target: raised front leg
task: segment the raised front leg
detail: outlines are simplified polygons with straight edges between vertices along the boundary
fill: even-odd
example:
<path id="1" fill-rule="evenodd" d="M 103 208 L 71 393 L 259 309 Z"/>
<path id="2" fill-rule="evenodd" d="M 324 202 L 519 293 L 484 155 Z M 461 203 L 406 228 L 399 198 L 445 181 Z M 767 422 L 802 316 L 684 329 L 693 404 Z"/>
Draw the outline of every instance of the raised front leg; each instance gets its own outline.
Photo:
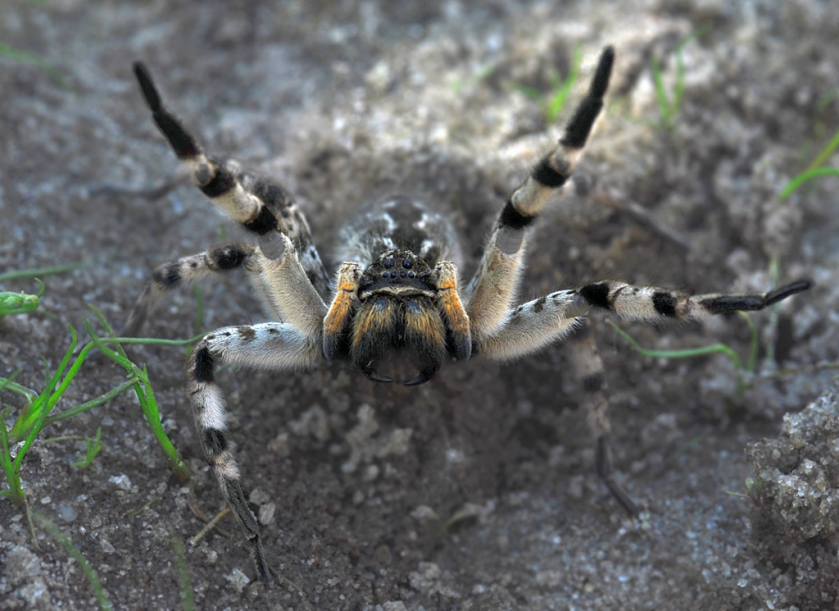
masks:
<path id="1" fill-rule="evenodd" d="M 525 182 L 514 191 L 500 214 L 495 228 L 487 245 L 483 259 L 475 276 L 467 289 L 468 300 L 467 311 L 470 317 L 472 334 L 479 338 L 489 336 L 503 324 L 516 295 L 522 263 L 526 229 L 530 226 L 553 196 L 568 184 L 570 178 L 603 105 L 614 60 L 614 49 L 608 46 L 602 53 L 587 95 L 577 108 L 556 148 L 541 159 Z"/>
<path id="2" fill-rule="evenodd" d="M 327 295 L 329 279 L 313 241 L 306 218 L 289 193 L 279 185 L 239 170 L 234 162 L 209 158 L 204 153 L 196 140 L 173 114 L 163 106 L 159 93 L 145 65 L 138 61 L 134 66 L 134 71 L 146 102 L 159 129 L 169 142 L 178 159 L 188 166 L 193 183 L 232 219 L 254 234 L 261 236 L 278 231 L 288 236 L 294 244 L 307 275 L 320 294 Z"/>

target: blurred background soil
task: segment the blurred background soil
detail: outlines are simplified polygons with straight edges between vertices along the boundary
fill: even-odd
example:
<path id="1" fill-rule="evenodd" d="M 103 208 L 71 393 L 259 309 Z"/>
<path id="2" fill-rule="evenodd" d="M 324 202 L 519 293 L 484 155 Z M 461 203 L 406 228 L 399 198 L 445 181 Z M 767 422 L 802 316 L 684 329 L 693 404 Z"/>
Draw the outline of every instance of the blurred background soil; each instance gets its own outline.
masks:
<path id="1" fill-rule="evenodd" d="M 609 103 L 580 169 L 687 239 L 687 251 L 600 202 L 564 199 L 541 218 L 531 238 L 521 300 L 597 279 L 612 278 L 698 291 L 760 292 L 803 276 L 816 281 L 812 291 L 752 317 L 762 345 L 754 372 L 740 371 L 724 354 L 686 360 L 642 358 L 599 316 L 592 317 L 611 388 L 614 453 L 620 480 L 645 512 L 629 520 L 594 475 L 594 451 L 562 345 L 507 365 L 476 361 L 444 368 L 432 383 L 415 389 L 374 385 L 345 363 L 294 375 L 224 370 L 218 375 L 230 406 L 245 488 L 263 524 L 267 554 L 284 581 L 267 589 L 256 581 L 247 548 L 232 518 L 221 522 L 232 538 L 213 533 L 186 549 L 186 572 L 200 609 L 832 609 L 838 606 L 839 406 L 831 393 L 837 358 L 839 228 L 835 177 L 812 180 L 783 202 L 778 194 L 827 144 L 839 125 L 839 13 L 829 1 L 727 3 L 719 0 L 596 2 L 221 2 L 5 1 L 0 33 L 0 272 L 84 261 L 87 267 L 48 278 L 40 312 L 0 320 L 0 374 L 31 388 L 43 387 L 44 357 L 54 369 L 70 342 L 67 322 L 80 329 L 92 303 L 118 327 L 157 264 L 243 235 L 186 184 L 153 200 L 100 192 L 103 183 L 144 190 L 175 177 L 175 159 L 149 117 L 131 73 L 132 61 L 145 60 L 169 105 L 210 150 L 280 180 L 303 204 L 324 259 L 330 260 L 340 224 L 354 207 L 391 191 L 411 192 L 450 214 L 463 240 L 469 278 L 504 198 L 559 136 L 568 108 L 551 122 L 544 108 L 581 53 L 581 75 L 570 102 L 578 100 L 601 48 L 613 43 L 618 55 Z M 22 475 L 30 505 L 57 524 L 95 568 L 115 609 L 183 608 L 173 538 L 184 542 L 202 529 L 192 505 L 213 516 L 223 504 L 198 450 L 183 387 L 185 348 L 135 347 L 129 355 L 148 366 L 166 430 L 193 470 L 194 495 L 172 476 L 132 395 L 52 426 L 44 437 L 92 437 L 101 426 L 103 450 L 90 469 L 74 468 L 84 441 L 37 443 L 24 462 Z M 97 602 L 77 563 L 41 528 L 31 535 L 24 510 L 0 499 L 0 609 L 93 608 Z M 732 316 L 701 325 L 623 325 L 643 346 L 671 349 L 724 342 L 746 359 L 752 335 L 742 317 Z M 246 282 L 235 274 L 203 286 L 204 330 L 264 320 Z M 102 357 L 88 361 L 56 409 L 69 409 L 124 382 L 124 371 Z M 144 331 L 151 337 L 179 339 L 193 336 L 197 302 L 191 290 L 176 292 Z M 668 93 L 683 85 L 679 111 L 664 121 L 652 74 L 658 64 Z M 14 281 L 1 290 L 37 292 L 34 281 Z M 19 409 L 19 396 L 4 393 L 1 400 Z"/>

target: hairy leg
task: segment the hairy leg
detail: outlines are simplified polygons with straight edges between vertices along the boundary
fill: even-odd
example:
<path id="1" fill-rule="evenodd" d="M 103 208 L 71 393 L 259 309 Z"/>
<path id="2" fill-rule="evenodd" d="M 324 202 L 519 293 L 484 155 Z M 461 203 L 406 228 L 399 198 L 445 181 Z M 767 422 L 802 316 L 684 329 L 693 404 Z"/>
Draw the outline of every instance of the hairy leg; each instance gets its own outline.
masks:
<path id="1" fill-rule="evenodd" d="M 589 427 L 595 442 L 595 460 L 596 472 L 611 493 L 629 515 L 638 514 L 638 507 L 615 479 L 610 440 L 611 427 L 608 415 L 609 397 L 604 375 L 604 366 L 598 351 L 595 337 L 589 321 L 583 320 L 580 326 L 576 328 L 569 338 L 568 347 L 574 375 L 581 383 L 583 392 L 582 403 L 586 413 Z"/>
<path id="2" fill-rule="evenodd" d="M 164 263 L 157 267 L 130 314 L 122 334 L 126 336 L 136 336 L 146 321 L 155 311 L 170 291 L 184 284 L 189 285 L 215 274 L 236 269 L 243 266 L 247 269 L 246 263 L 254 254 L 254 247 L 246 244 L 228 244 L 211 250 Z"/>
<path id="3" fill-rule="evenodd" d="M 623 318 L 644 321 L 655 322 L 663 319 L 696 320 L 711 316 L 739 311 L 754 311 L 766 308 L 795 294 L 810 289 L 811 283 L 806 280 L 800 280 L 762 294 L 742 295 L 719 293 L 693 295 L 668 289 L 655 287 L 639 287 L 616 281 L 607 281 L 589 284 L 577 289 L 576 293 L 592 306 L 608 310 Z"/>
<path id="4" fill-rule="evenodd" d="M 471 323 L 472 334 L 477 337 L 490 336 L 502 326 L 515 298 L 523 259 L 526 230 L 539 215 L 548 201 L 564 188 L 573 189 L 576 183 L 569 180 L 603 106 L 614 59 L 614 50 L 608 46 L 602 53 L 587 95 L 577 107 L 556 148 L 541 159 L 525 182 L 513 192 L 502 211 L 487 245 L 483 259 L 476 274 L 465 291 L 468 297 L 467 308 Z"/>
<path id="5" fill-rule="evenodd" d="M 188 167 L 192 180 L 201 191 L 233 220 L 242 224 L 245 229 L 259 236 L 278 231 L 288 236 L 294 244 L 307 275 L 320 294 L 325 295 L 328 290 L 329 279 L 312 239 L 310 229 L 304 215 L 291 196 L 282 186 L 240 170 L 234 162 L 226 160 L 218 160 L 207 157 L 192 134 L 188 132 L 178 119 L 163 106 L 161 98 L 148 70 L 142 63 L 134 63 L 134 71 L 146 102 L 159 129 L 169 142 L 178 159 Z"/>
<path id="6" fill-rule="evenodd" d="M 269 567 L 264 554 L 259 524 L 247 504 L 240 482 L 240 473 L 231 444 L 227 440 L 227 410 L 224 396 L 215 381 L 214 370 L 218 363 L 240 364 L 253 368 L 283 371 L 312 368 L 322 360 L 320 340 L 302 334 L 287 324 L 268 323 L 250 326 L 226 327 L 213 332 L 197 344 L 190 361 L 188 373 L 188 389 L 194 417 L 204 455 L 211 467 L 226 501 L 244 529 L 251 546 L 251 550 L 260 580 L 266 581 L 270 579 Z"/>

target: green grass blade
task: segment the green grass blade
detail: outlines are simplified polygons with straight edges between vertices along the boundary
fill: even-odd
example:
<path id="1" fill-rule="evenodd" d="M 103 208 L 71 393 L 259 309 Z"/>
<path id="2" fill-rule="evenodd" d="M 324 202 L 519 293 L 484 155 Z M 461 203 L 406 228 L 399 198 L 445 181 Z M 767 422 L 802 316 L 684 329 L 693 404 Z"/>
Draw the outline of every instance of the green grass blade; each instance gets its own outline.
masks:
<path id="1" fill-rule="evenodd" d="M 59 386 L 55 388 L 58 379 L 63 373 L 72 357 L 77 344 L 77 335 L 75 330 L 72 326 L 68 325 L 71 335 L 71 344 L 54 375 L 45 385 L 45 389 L 31 406 L 21 412 L 13 426 L 10 435 L 14 438 L 18 439 L 24 436 L 35 426 L 40 424 L 49 414 L 52 409 L 69 386 L 92 347 L 85 346 L 75 360 Z"/>
<path id="2" fill-rule="evenodd" d="M 181 458 L 176 448 L 166 434 L 163 428 L 156 399 L 154 395 L 153 388 L 148 377 L 145 366 L 140 377 L 144 392 L 144 396 L 141 400 L 141 404 L 145 417 L 169 464 L 179 481 L 186 482 L 191 478 L 191 471 Z"/>
<path id="3" fill-rule="evenodd" d="M 93 439 L 89 438 L 86 439 L 86 447 L 85 456 L 76 461 L 73 465 L 80 468 L 92 466 L 93 462 L 102 449 L 101 438 L 101 426 L 97 428 L 96 436 Z"/>
<path id="4" fill-rule="evenodd" d="M 7 390 L 15 393 L 24 397 L 26 402 L 24 409 L 28 408 L 38 398 L 38 393 L 28 388 L 14 382 L 14 380 L 19 373 L 19 370 L 14 372 L 10 378 L 0 377 L 0 391 Z"/>
<path id="5" fill-rule="evenodd" d="M 101 406 L 134 386 L 138 382 L 137 378 L 132 378 L 97 398 L 86 402 L 73 408 L 48 417 L 44 421 L 44 428 L 56 422 L 70 418 L 90 409 Z"/>
<path id="6" fill-rule="evenodd" d="M 171 468 L 180 481 L 184 482 L 189 480 L 191 476 L 190 470 L 182 460 L 177 450 L 163 429 L 160 419 L 158 406 L 154 394 L 153 389 L 145 368 L 141 370 L 132 362 L 128 359 L 119 343 L 116 344 L 116 351 L 108 348 L 96 334 L 89 322 L 85 320 L 85 327 L 92 341 L 103 354 L 125 368 L 127 372 L 138 380 L 134 385 L 135 392 L 147 421 Z M 98 311 L 93 308 L 108 331 L 112 333 L 110 327 Z"/>
<path id="7" fill-rule="evenodd" d="M 756 326 L 747 312 L 739 312 L 746 322 L 751 332 L 751 338 L 749 354 L 746 366 L 746 370 L 753 373 L 756 370 L 757 360 L 759 352 L 759 337 Z"/>
<path id="8" fill-rule="evenodd" d="M 552 124 L 557 120 L 563 109 L 578 77 L 583 54 L 582 45 L 577 45 L 574 50 L 569 72 L 565 79 L 557 91 L 551 98 L 547 107 L 546 115 L 548 124 Z"/>
<path id="9" fill-rule="evenodd" d="M 112 609 L 108 593 L 103 587 L 96 572 L 72 541 L 52 522 L 40 513 L 33 511 L 32 516 L 41 528 L 48 532 L 51 536 L 63 546 L 66 551 L 78 564 L 93 591 L 101 610 L 108 611 Z"/>
<path id="10" fill-rule="evenodd" d="M 837 131 L 828 144 L 820 152 L 808 166 L 807 170 L 813 170 L 822 166 L 839 146 L 839 131 Z"/>
<path id="11" fill-rule="evenodd" d="M 839 176 L 839 168 L 826 168 L 819 167 L 802 172 L 791 180 L 782 191 L 779 197 L 782 200 L 786 199 L 804 183 L 815 178 L 826 176 Z"/>
<path id="12" fill-rule="evenodd" d="M 116 344 L 114 345 L 127 344 L 154 345 L 171 346 L 184 346 L 198 342 L 207 334 L 202 333 L 188 339 L 182 340 L 171 340 L 155 338 L 114 337 L 110 338 L 99 338 L 103 344 Z"/>
<path id="13" fill-rule="evenodd" d="M 79 262 L 81 263 L 74 263 L 57 266 L 13 271 L 0 274 L 0 282 L 23 279 L 30 279 L 42 276 L 64 273 L 85 267 L 87 263 Z"/>
<path id="14" fill-rule="evenodd" d="M 728 356 L 733 362 L 738 370 L 743 370 L 743 365 L 742 360 L 736 352 L 728 346 L 720 343 L 712 345 L 690 349 L 676 350 L 652 350 L 646 349 L 641 346 L 627 333 L 611 320 L 607 320 L 608 324 L 639 353 L 647 357 L 671 359 L 690 358 L 717 353 L 722 353 Z"/>
<path id="15" fill-rule="evenodd" d="M 522 85 L 514 85 L 513 89 L 527 98 L 534 101 L 540 101 L 542 98 L 542 91 L 536 88 Z"/>
<path id="16" fill-rule="evenodd" d="M 1 495 L 10 497 L 12 501 L 18 504 L 24 504 L 24 496 L 19 476 L 14 465 L 14 461 L 11 456 L 9 442 L 9 438 L 5 423 L 6 419 L 10 412 L 10 407 L 0 413 L 0 449 L 2 449 L 2 454 L 0 454 L 0 465 L 8 483 L 9 487 L 9 491 L 3 491 Z"/>
<path id="17" fill-rule="evenodd" d="M 175 563 L 179 577 L 180 595 L 183 611 L 194 611 L 195 606 L 193 590 L 188 570 L 185 546 L 179 537 L 173 533 L 170 533 L 170 540 L 175 556 Z"/>
<path id="18" fill-rule="evenodd" d="M 61 73 L 40 56 L 33 53 L 12 47 L 4 43 L 0 42 L 0 55 L 11 59 L 37 68 L 42 71 L 52 80 L 61 87 L 65 87 L 65 83 Z"/>
<path id="19" fill-rule="evenodd" d="M 671 125 L 672 108 L 664 84 L 663 76 L 660 63 L 655 56 L 652 61 L 652 73 L 656 96 L 662 119 L 662 124 L 665 128 L 670 129 Z"/>
<path id="20" fill-rule="evenodd" d="M 23 430 L 29 430 L 24 443 L 15 459 L 15 468 L 18 472 L 23 458 L 43 427 L 43 423 L 49 412 L 63 393 L 64 390 L 53 392 L 58 380 L 68 365 L 77 344 L 77 335 L 72 325 L 67 325 L 71 333 L 71 343 L 54 375 L 48 381 L 44 390 L 33 404 L 26 420 L 32 424 L 29 428 L 24 424 L 14 437 L 21 438 Z M 21 419 L 20 416 L 13 426 L 11 433 L 15 433 Z"/>

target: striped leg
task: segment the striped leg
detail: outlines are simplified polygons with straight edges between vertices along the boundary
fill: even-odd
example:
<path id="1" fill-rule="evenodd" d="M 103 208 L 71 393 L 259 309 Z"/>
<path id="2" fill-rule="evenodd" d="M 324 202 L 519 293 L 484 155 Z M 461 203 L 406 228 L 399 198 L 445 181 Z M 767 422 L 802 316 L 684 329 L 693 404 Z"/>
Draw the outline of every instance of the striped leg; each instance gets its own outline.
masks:
<path id="1" fill-rule="evenodd" d="M 798 281 L 761 295 L 743 295 L 709 294 L 693 296 L 664 289 L 648 287 L 635 287 L 619 282 L 604 282 L 586 285 L 576 291 L 576 295 L 594 306 L 607 309 L 624 318 L 651 322 L 667 318 L 682 320 L 694 320 L 737 311 L 752 311 L 766 308 L 810 287 L 808 281 Z M 638 514 L 638 508 L 615 479 L 609 440 L 610 428 L 608 417 L 608 396 L 603 373 L 604 369 L 590 325 L 587 321 L 570 338 L 569 345 L 576 375 L 582 382 L 584 394 L 583 402 L 587 412 L 589 425 L 596 443 L 596 468 L 598 474 L 612 494 L 630 515 Z"/>
<path id="2" fill-rule="evenodd" d="M 327 307 L 308 277 L 297 252 L 290 238 L 283 233 L 274 233 L 259 237 L 259 244 L 265 256 L 255 257 L 259 270 L 258 280 L 263 286 L 272 306 L 282 319 L 307 336 L 321 336 L 324 318 L 327 313 Z"/>
<path id="3" fill-rule="evenodd" d="M 811 285 L 809 281 L 801 280 L 763 294 L 753 295 L 733 295 L 717 293 L 692 296 L 684 293 L 656 287 L 635 287 L 622 282 L 605 281 L 586 285 L 578 289 L 576 293 L 592 306 L 610 310 L 622 318 L 653 322 L 663 319 L 696 320 L 715 315 L 741 311 L 752 311 L 764 309 L 795 294 L 809 289 Z"/>
<path id="4" fill-rule="evenodd" d="M 631 516 L 638 513 L 637 507 L 615 479 L 609 442 L 610 426 L 607 413 L 608 403 L 603 373 L 603 366 L 589 322 L 582 316 L 589 308 L 588 303 L 573 291 L 559 291 L 521 305 L 511 312 L 505 325 L 491 336 L 484 338 L 478 347 L 479 354 L 494 360 L 504 360 L 518 357 L 535 352 L 549 344 L 567 338 L 575 376 L 582 381 L 584 393 L 583 404 L 586 410 L 589 426 L 596 443 L 596 468 L 599 476 L 615 498 Z"/>
<path id="5" fill-rule="evenodd" d="M 582 321 L 579 317 L 588 310 L 588 304 L 572 291 L 558 291 L 519 306 L 511 311 L 500 328 L 495 329 L 491 335 L 480 337 L 475 347 L 477 355 L 494 360 L 509 360 L 533 353 L 550 344 L 561 340 L 570 334 Z"/>
<path id="6" fill-rule="evenodd" d="M 188 285 L 205 278 L 212 274 L 232 270 L 244 265 L 253 256 L 254 246 L 242 244 L 228 244 L 205 252 L 181 258 L 158 266 L 153 273 L 152 279 L 146 286 L 130 314 L 122 335 L 127 336 L 136 336 L 150 315 L 156 310 L 167 293 L 182 284 Z"/>
<path id="7" fill-rule="evenodd" d="M 516 293 L 522 264 L 526 228 L 535 220 L 549 200 L 567 184 L 573 187 L 574 183 L 568 181 L 603 106 L 614 59 L 614 49 L 608 46 L 602 53 L 587 95 L 578 106 L 556 148 L 542 159 L 522 185 L 514 191 L 500 214 L 494 231 L 490 238 L 482 261 L 466 292 L 469 297 L 467 309 L 471 322 L 472 332 L 478 338 L 491 335 L 503 325 Z"/>
<path id="8" fill-rule="evenodd" d="M 183 126 L 177 118 L 164 108 L 159 94 L 146 67 L 140 62 L 135 62 L 134 70 L 145 100 L 151 111 L 155 123 L 169 142 L 178 159 L 187 164 L 193 181 L 205 195 L 221 208 L 232 219 L 240 223 L 248 230 L 260 236 L 276 231 L 282 232 L 292 240 L 308 277 L 321 295 L 328 293 L 329 278 L 313 243 L 309 226 L 302 212 L 289 194 L 281 186 L 241 171 L 234 162 L 211 159 L 206 156 L 195 139 Z"/>
<path id="9" fill-rule="evenodd" d="M 615 479 L 610 442 L 610 424 L 608 416 L 609 398 L 604 376 L 604 368 L 602 360 L 597 349 L 596 340 L 589 321 L 582 320 L 581 325 L 574 330 L 568 342 L 573 371 L 577 379 L 581 380 L 583 391 L 582 404 L 585 409 L 589 426 L 596 445 L 595 464 L 598 475 L 615 498 L 630 516 L 639 513 L 638 507 Z"/>
<path id="10" fill-rule="evenodd" d="M 228 327 L 217 330 L 199 342 L 192 355 L 188 375 L 188 388 L 195 421 L 204 454 L 232 511 L 245 530 L 260 580 L 270 580 L 269 568 L 264 553 L 258 522 L 249 508 L 240 484 L 240 474 L 232 448 L 226 437 L 227 425 L 227 414 L 224 396 L 213 378 L 216 361 L 243 365 L 254 368 L 283 371 L 312 368 L 322 360 L 320 338 L 303 335 L 287 324 L 267 323 L 250 326 Z"/>
<path id="11" fill-rule="evenodd" d="M 590 325 L 582 316 L 593 306 L 607 309 L 625 318 L 648 321 L 670 318 L 689 320 L 738 311 L 751 311 L 765 308 L 809 288 L 810 282 L 799 281 L 760 295 L 709 294 L 693 296 L 658 288 L 635 287 L 619 282 L 604 282 L 587 285 L 577 290 L 559 291 L 524 304 L 509 312 L 503 323 L 490 334 L 478 338 L 476 348 L 478 355 L 495 360 L 504 360 L 532 353 L 551 343 L 570 336 L 569 345 L 576 375 L 582 382 L 585 394 L 584 399 L 589 425 L 596 442 L 596 466 L 598 474 L 613 495 L 629 514 L 636 514 L 639 509 L 615 479 L 609 442 L 608 398 L 603 375 L 603 366 Z"/>

